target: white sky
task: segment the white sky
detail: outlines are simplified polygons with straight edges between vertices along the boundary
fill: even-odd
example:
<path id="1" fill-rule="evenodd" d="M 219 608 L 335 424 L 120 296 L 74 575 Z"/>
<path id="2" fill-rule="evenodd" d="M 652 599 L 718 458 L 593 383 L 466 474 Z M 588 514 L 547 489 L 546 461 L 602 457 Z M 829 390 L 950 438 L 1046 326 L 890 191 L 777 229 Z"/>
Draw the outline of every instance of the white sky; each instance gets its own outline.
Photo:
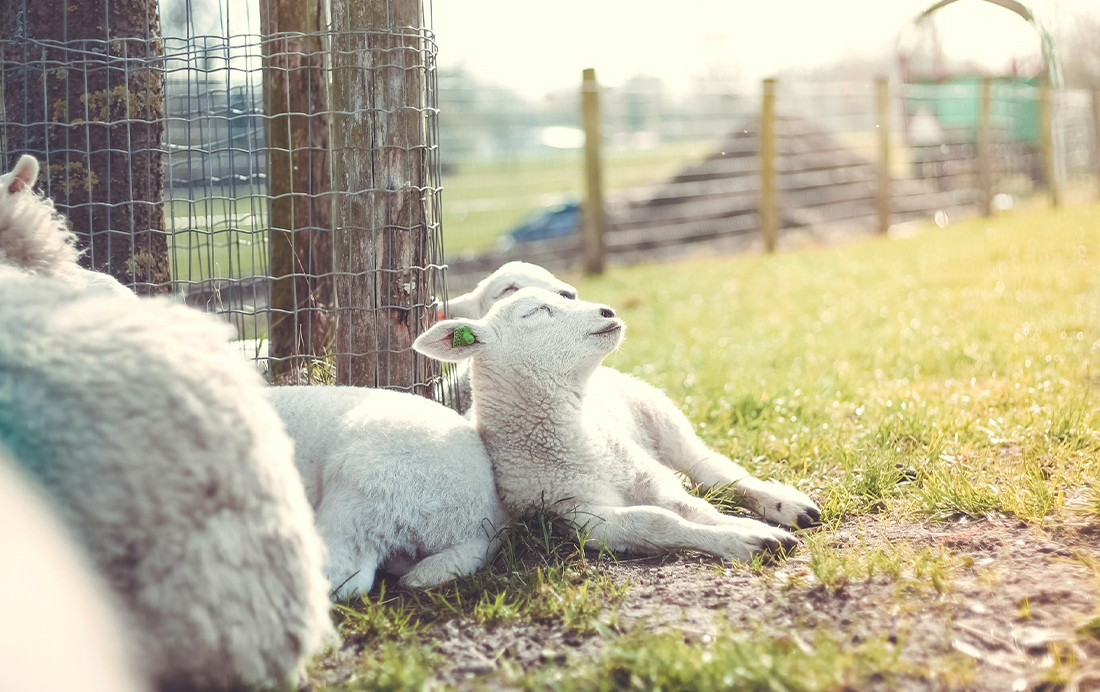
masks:
<path id="1" fill-rule="evenodd" d="M 932 0 L 678 0 L 669 3 L 643 0 L 556 0 L 550 3 L 527 0 L 433 0 L 433 22 L 439 45 L 439 64 L 444 67 L 463 66 L 480 77 L 537 96 L 551 90 L 577 86 L 583 68 L 594 67 L 602 83 L 615 85 L 635 74 L 657 75 L 675 89 L 684 87 L 692 77 L 716 68 L 749 83 L 781 71 L 825 65 L 848 55 L 893 54 L 898 32 L 917 14 L 932 4 Z M 1038 54 L 1038 38 L 1017 15 L 979 0 L 963 0 L 938 12 L 942 41 L 949 56 L 982 59 L 999 67 L 1007 64 L 1014 50 L 1021 55 Z M 1080 12 L 1100 14 L 1100 0 L 1023 0 L 1054 29 Z"/>

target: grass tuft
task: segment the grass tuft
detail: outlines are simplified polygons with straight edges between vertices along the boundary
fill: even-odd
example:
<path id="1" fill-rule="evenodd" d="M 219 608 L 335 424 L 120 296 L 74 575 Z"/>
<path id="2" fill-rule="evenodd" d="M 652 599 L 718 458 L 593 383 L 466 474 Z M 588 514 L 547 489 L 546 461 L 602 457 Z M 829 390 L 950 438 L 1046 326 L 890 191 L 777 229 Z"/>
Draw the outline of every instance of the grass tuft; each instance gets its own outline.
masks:
<path id="1" fill-rule="evenodd" d="M 546 511 L 536 511 L 514 521 L 501 534 L 502 549 L 493 563 L 475 572 L 432 590 L 420 591 L 382 585 L 376 596 L 363 597 L 340 607 L 342 634 L 355 637 L 367 645 L 386 640 L 418 640 L 437 622 L 458 618 L 490 625 L 519 620 L 552 622 L 574 632 L 609 631 L 616 627 L 615 606 L 628 589 L 601 572 L 582 547 L 584 541 L 567 524 Z"/>

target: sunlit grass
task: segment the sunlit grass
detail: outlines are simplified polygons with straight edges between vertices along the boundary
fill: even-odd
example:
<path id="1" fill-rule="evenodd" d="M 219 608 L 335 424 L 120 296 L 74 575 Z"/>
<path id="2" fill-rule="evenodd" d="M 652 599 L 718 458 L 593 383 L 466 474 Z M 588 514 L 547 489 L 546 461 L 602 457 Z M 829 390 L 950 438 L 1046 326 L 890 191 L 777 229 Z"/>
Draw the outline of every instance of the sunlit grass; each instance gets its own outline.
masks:
<path id="1" fill-rule="evenodd" d="M 934 669 L 917 670 L 901 664 L 900 657 L 904 642 L 878 638 L 853 645 L 845 635 L 820 630 L 806 637 L 790 636 L 779 638 L 724 625 L 698 642 L 685 642 L 682 634 L 637 632 L 621 639 L 596 660 L 564 668 L 551 666 L 519 679 L 520 688 L 535 691 L 610 692 L 620 690 L 662 690 L 670 692 L 705 690 L 755 691 L 860 689 L 873 681 L 895 685 L 905 678 L 950 678 L 952 682 L 965 682 L 973 678 L 972 663 L 959 657 L 947 657 L 937 661 Z"/>
<path id="2" fill-rule="evenodd" d="M 887 509 L 937 515 L 1007 511 L 1031 522 L 1060 513 L 1066 491 L 1100 483 L 1096 356 L 1100 334 L 1100 206 L 1057 211 L 1034 210 L 992 219 L 977 219 L 903 240 L 873 240 L 842 248 L 624 269 L 579 284 L 584 297 L 616 306 L 629 325 L 627 342 L 609 363 L 664 388 L 682 407 L 706 442 L 761 474 L 792 482 L 820 497 L 826 520 Z"/>

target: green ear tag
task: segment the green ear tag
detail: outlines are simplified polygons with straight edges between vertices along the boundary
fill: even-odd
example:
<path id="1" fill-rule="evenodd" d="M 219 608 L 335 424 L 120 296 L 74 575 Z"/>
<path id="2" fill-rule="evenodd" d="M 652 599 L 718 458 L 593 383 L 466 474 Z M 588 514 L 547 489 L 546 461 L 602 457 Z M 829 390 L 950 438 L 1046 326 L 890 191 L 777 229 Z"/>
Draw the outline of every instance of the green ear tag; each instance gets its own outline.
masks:
<path id="1" fill-rule="evenodd" d="M 476 343 L 476 338 L 472 330 L 469 326 L 463 325 L 456 328 L 453 333 L 453 342 L 452 344 L 454 348 L 459 348 L 471 345 Z"/>

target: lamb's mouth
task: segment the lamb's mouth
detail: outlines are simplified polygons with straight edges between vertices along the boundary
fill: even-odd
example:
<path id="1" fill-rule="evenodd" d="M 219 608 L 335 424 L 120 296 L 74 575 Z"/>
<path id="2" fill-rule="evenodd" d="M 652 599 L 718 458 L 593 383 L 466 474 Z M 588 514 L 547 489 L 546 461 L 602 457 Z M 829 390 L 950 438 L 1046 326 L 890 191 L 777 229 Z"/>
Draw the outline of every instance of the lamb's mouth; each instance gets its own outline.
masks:
<path id="1" fill-rule="evenodd" d="M 590 333 L 593 335 L 606 335 L 614 333 L 622 329 L 622 325 L 618 323 L 613 323 L 598 331 Z"/>

